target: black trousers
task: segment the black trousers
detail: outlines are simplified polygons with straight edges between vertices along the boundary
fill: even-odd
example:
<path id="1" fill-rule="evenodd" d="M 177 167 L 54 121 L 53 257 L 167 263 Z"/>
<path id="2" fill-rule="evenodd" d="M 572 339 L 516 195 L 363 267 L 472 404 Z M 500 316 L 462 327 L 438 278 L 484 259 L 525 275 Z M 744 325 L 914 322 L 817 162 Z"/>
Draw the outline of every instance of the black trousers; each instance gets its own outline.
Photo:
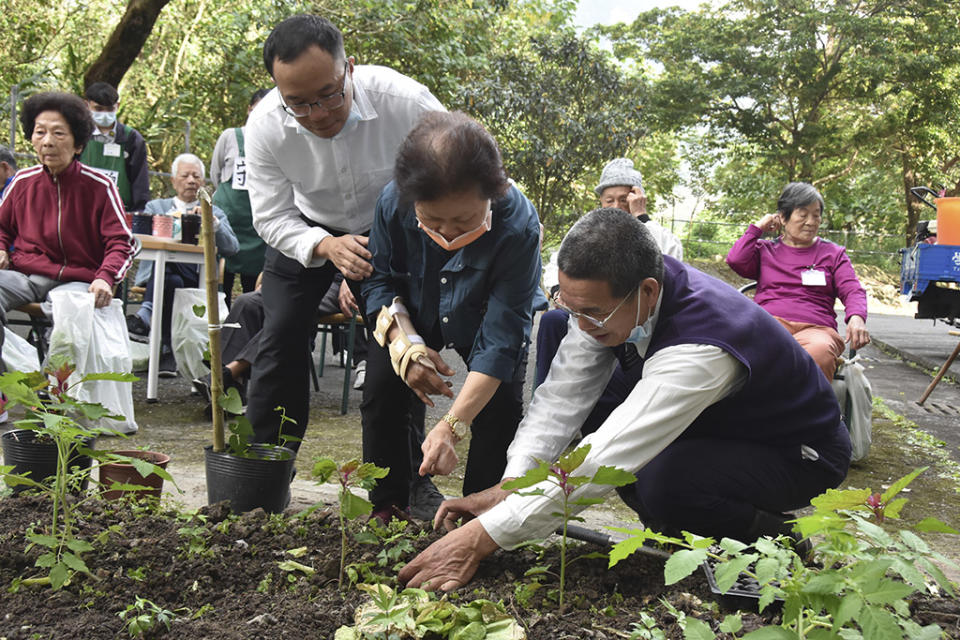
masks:
<path id="1" fill-rule="evenodd" d="M 667 535 L 677 535 L 684 530 L 704 536 L 733 538 L 749 543 L 761 535 L 777 535 L 775 530 L 754 530 L 758 511 L 777 514 L 807 506 L 812 498 L 840 484 L 844 477 L 822 462 L 802 459 L 799 446 L 783 447 L 764 443 L 714 438 L 681 438 L 672 443 L 636 473 L 637 483 L 617 489 L 624 502 L 637 512 L 644 525 Z M 841 447 L 844 435 L 838 431 L 847 427 L 840 423 L 835 441 L 831 438 L 810 445 L 822 455 L 832 455 Z"/>
<path id="2" fill-rule="evenodd" d="M 408 506 L 409 486 L 417 478 L 422 455 L 420 448 L 424 437 L 425 405 L 394 372 L 386 349 L 371 340 L 368 344 L 366 377 L 361 407 L 364 461 L 391 468 L 389 474 L 380 480 L 369 496 L 376 509 L 394 505 L 402 508 Z M 506 465 L 506 451 L 514 436 L 522 415 L 523 380 L 527 362 L 524 357 L 513 382 L 503 382 L 472 424 L 470 444 L 463 485 L 463 496 L 486 489 L 500 481 Z M 444 398 L 441 403 L 449 402 Z"/>
<path id="3" fill-rule="evenodd" d="M 260 336 L 264 322 L 264 308 L 261 291 L 253 291 L 239 295 L 231 307 L 225 323 L 238 323 L 240 327 L 225 327 L 221 334 L 221 344 L 222 360 L 224 364 L 237 360 L 244 360 L 253 364 L 258 353 Z"/>
<path id="4" fill-rule="evenodd" d="M 281 430 L 281 416 L 275 407 L 283 407 L 287 417 L 293 421 L 283 424 L 283 434 L 303 439 L 309 415 L 309 340 L 316 323 L 316 310 L 320 301 L 329 288 L 338 269 L 329 260 L 321 267 L 307 268 L 269 246 L 266 251 L 262 288 L 264 323 L 248 389 L 247 417 L 253 426 L 255 442 L 278 443 Z M 357 301 L 362 301 L 358 281 L 347 280 Z M 300 447 L 298 441 L 287 445 L 296 450 Z"/>

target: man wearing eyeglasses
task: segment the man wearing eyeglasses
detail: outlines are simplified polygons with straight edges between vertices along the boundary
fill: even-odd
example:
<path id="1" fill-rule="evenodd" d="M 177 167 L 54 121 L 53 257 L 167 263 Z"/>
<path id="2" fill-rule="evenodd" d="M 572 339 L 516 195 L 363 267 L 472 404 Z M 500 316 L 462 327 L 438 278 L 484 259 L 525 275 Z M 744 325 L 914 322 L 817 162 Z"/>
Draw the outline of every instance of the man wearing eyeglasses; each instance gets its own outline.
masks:
<path id="1" fill-rule="evenodd" d="M 633 161 L 627 158 L 615 158 L 604 166 L 599 182 L 594 189 L 602 207 L 619 209 L 628 212 L 643 223 L 654 239 L 663 254 L 683 261 L 683 246 L 675 235 L 649 217 L 646 212 L 647 199 L 642 186 L 642 175 L 634 166 Z M 534 389 L 546 379 L 560 344 L 568 332 L 569 314 L 554 296 L 555 308 L 541 314 L 536 339 L 536 363 Z M 604 392 L 581 427 L 581 433 L 585 435 L 594 432 L 629 391 L 622 368 L 617 365 Z"/>
<path id="2" fill-rule="evenodd" d="M 316 320 L 315 311 L 338 269 L 349 284 L 340 291 L 343 312 L 354 314 L 359 296 L 358 282 L 372 273 L 366 237 L 373 221 L 378 194 L 391 178 L 396 150 L 423 113 L 445 109 L 426 87 L 388 68 L 372 66 L 354 66 L 354 59 L 345 55 L 341 32 L 325 18 L 302 14 L 286 19 L 274 28 L 264 45 L 264 64 L 277 85 L 263 98 L 247 119 L 246 153 L 249 191 L 254 227 L 267 244 L 262 287 L 265 314 L 262 338 L 249 387 L 247 415 L 254 427 L 256 441 L 276 443 L 281 429 L 279 407 L 294 421 L 283 426 L 284 433 L 301 439 L 306 429 L 309 408 L 308 339 Z"/>
<path id="3" fill-rule="evenodd" d="M 561 346 L 547 380 L 538 389 L 508 451 L 504 479 L 520 476 L 543 460 L 555 460 L 569 444 L 619 361 L 633 388 L 597 430 L 582 441 L 591 447 L 576 474 L 591 477 L 602 467 L 614 467 L 634 472 L 637 482 L 618 490 L 646 527 L 673 536 L 683 530 L 713 538 L 728 537 L 751 543 L 761 536 L 790 534 L 787 511 L 808 505 L 811 498 L 842 482 L 849 465 L 851 444 L 832 390 L 814 361 L 772 317 L 728 285 L 660 253 L 650 233 L 634 217 L 617 209 L 598 209 L 574 224 L 560 248 L 560 301 L 577 321 Z M 398 577 L 409 586 L 448 590 L 469 582 L 481 559 L 499 547 L 510 549 L 527 540 L 545 537 L 558 525 L 554 514 L 561 489 L 547 481 L 534 486 L 542 495 L 514 495 L 496 486 L 475 495 L 443 503 L 434 522 L 451 529 L 460 517 L 470 521 L 448 533 L 402 569 Z M 581 504 L 609 492 L 610 486 L 582 484 L 568 498 Z"/>

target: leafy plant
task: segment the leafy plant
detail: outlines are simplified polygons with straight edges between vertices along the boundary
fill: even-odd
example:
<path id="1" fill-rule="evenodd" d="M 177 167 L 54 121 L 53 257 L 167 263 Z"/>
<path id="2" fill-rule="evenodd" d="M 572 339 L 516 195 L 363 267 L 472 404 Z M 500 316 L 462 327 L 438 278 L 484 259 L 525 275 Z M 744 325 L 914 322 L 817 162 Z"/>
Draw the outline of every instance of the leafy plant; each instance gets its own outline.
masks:
<path id="1" fill-rule="evenodd" d="M 713 540 L 684 532 L 684 539 L 672 538 L 648 530 L 614 529 L 633 536 L 614 546 L 610 553 L 610 567 L 623 560 L 647 540 L 666 542 L 682 548 L 669 558 L 664 569 L 666 584 L 673 584 L 697 570 L 708 558 L 716 563 L 717 588 L 726 593 L 742 573 L 759 582 L 759 607 L 761 611 L 778 599 L 784 602 L 780 626 L 766 627 L 746 634 L 743 639 L 758 640 L 792 638 L 867 638 L 939 638 L 942 630 L 935 624 L 922 627 L 911 619 L 908 598 L 923 592 L 955 596 L 954 587 L 938 565 L 957 566 L 953 562 L 930 548 L 917 534 L 906 529 L 891 533 L 878 524 L 888 519 L 897 519 L 907 500 L 898 496 L 925 468 L 918 469 L 895 482 L 884 493 L 875 493 L 868 489 L 830 490 L 812 500 L 813 514 L 796 519 L 795 529 L 806 538 L 816 536 L 820 541 L 814 548 L 815 558 L 823 567 L 808 566 L 780 537 L 776 540 L 761 538 L 751 545 L 725 538 L 716 547 Z M 916 530 L 960 535 L 958 531 L 931 517 L 918 523 Z M 712 632 L 695 637 L 713 638 Z"/>
<path id="2" fill-rule="evenodd" d="M 361 582 L 370 584 L 379 583 L 391 584 L 396 581 L 396 573 L 404 563 L 402 559 L 411 555 L 415 552 L 413 541 L 416 537 L 426 535 L 423 531 L 412 535 L 407 529 L 407 523 L 395 518 L 383 526 L 375 519 L 369 520 L 367 526 L 355 533 L 354 539 L 356 543 L 374 545 L 379 549 L 374 560 L 348 564 L 345 568 L 345 574 L 351 584 Z M 376 568 L 390 569 L 391 574 L 377 572 Z"/>
<path id="3" fill-rule="evenodd" d="M 435 596 L 420 589 L 408 588 L 398 593 L 389 586 L 381 584 L 372 585 L 360 584 L 357 588 L 371 595 L 371 600 L 357 608 L 354 618 L 355 626 L 342 626 L 336 632 L 333 640 L 372 640 L 382 638 L 414 638 L 461 639 L 482 638 L 486 640 L 523 640 L 526 636 L 521 626 L 506 613 L 503 606 L 488 600 L 480 599 L 458 606 L 450 602 L 445 596 L 438 600 Z"/>
<path id="4" fill-rule="evenodd" d="M 176 618 L 177 613 L 161 607 L 149 600 L 135 595 L 135 603 L 129 605 L 122 611 L 117 614 L 125 623 L 127 631 L 131 637 L 144 637 L 147 633 L 157 630 L 162 626 L 169 632 L 172 621 Z M 176 610 L 180 612 L 189 613 L 189 609 L 184 608 Z"/>
<path id="5" fill-rule="evenodd" d="M 252 439 L 254 435 L 254 430 L 252 424 L 243 414 L 242 400 L 236 388 L 232 387 L 220 396 L 220 407 L 234 418 L 227 425 L 230 435 L 226 442 L 227 449 L 231 455 L 246 458 L 255 458 L 260 456 L 253 448 Z M 283 447 L 290 443 L 300 441 L 297 437 L 283 434 L 283 424 L 296 422 L 287 416 L 283 407 L 277 407 L 276 411 L 280 412 L 280 436 L 276 445 L 268 443 L 258 443 L 259 447 L 276 448 Z M 281 450 L 284 456 L 290 455 Z"/>
<path id="6" fill-rule="evenodd" d="M 110 453 L 94 451 L 91 445 L 96 436 L 105 432 L 122 435 L 93 425 L 103 418 L 118 418 L 100 404 L 81 401 L 71 395 L 71 390 L 86 381 L 103 380 L 131 382 L 138 379 L 131 374 L 106 373 L 85 375 L 74 383 L 68 382 L 76 368 L 62 359 L 55 358 L 42 372 L 10 372 L 0 375 L 0 390 L 7 398 L 6 406 L 20 405 L 27 409 L 25 417 L 15 423 L 20 427 L 32 430 L 38 441 L 52 443 L 56 448 L 56 469 L 52 479 L 34 478 L 26 474 L 13 474 L 14 466 L 0 466 L 0 474 L 8 486 L 21 486 L 35 490 L 49 497 L 53 506 L 49 529 L 28 532 L 28 550 L 35 546 L 48 549 L 36 559 L 35 566 L 46 570 L 48 576 L 23 580 L 23 584 L 49 584 L 55 589 L 61 588 L 74 572 L 90 573 L 81 555 L 93 549 L 91 542 L 77 538 L 75 513 L 84 500 L 70 500 L 69 493 L 80 491 L 90 473 L 89 465 L 80 462 L 83 456 L 102 461 L 116 459 Z"/>
<path id="7" fill-rule="evenodd" d="M 364 490 L 371 490 L 375 485 L 377 480 L 386 476 L 389 472 L 389 468 L 382 468 L 370 463 L 361 463 L 356 458 L 340 465 L 330 458 L 317 456 L 314 461 L 312 473 L 320 484 L 326 483 L 335 473 L 340 487 L 338 495 L 339 502 L 338 517 L 341 536 L 341 547 L 338 582 L 342 588 L 348 541 L 347 536 L 347 521 L 368 515 L 372 512 L 373 506 L 369 501 L 353 493 L 351 489 L 355 487 Z"/>
<path id="8" fill-rule="evenodd" d="M 567 543 L 567 528 L 570 521 L 584 521 L 581 517 L 574 515 L 573 506 L 586 506 L 602 503 L 604 499 L 584 497 L 572 498 L 572 494 L 580 487 L 588 483 L 596 485 L 623 486 L 637 481 L 635 476 L 627 471 L 602 465 L 592 476 L 574 475 L 574 473 L 583 463 L 591 447 L 588 443 L 560 457 L 556 463 L 540 461 L 538 466 L 530 470 L 523 476 L 502 484 L 504 490 L 515 490 L 526 489 L 545 482 L 560 489 L 559 499 L 547 493 L 545 487 L 537 487 L 529 491 L 517 491 L 520 496 L 547 496 L 555 503 L 559 505 L 560 510 L 550 514 L 562 520 L 559 586 L 559 607 L 562 612 L 564 605 L 564 596 Z"/>

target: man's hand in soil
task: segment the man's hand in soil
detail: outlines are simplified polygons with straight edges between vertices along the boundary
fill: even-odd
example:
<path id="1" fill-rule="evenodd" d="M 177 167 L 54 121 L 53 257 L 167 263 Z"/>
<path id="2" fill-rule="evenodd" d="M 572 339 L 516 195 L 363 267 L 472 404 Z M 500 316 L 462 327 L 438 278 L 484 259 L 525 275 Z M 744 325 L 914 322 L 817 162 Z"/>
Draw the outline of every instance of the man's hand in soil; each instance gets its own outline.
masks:
<path id="1" fill-rule="evenodd" d="M 409 587 L 418 587 L 428 591 L 436 590 L 449 591 L 464 585 L 473 577 L 480 561 L 497 549 L 497 545 L 487 533 L 478 520 L 474 520 L 461 527 L 448 533 L 419 554 L 399 572 L 398 579 Z"/>
<path id="2" fill-rule="evenodd" d="M 440 506 L 435 516 L 434 523 L 434 530 L 442 526 L 447 531 L 453 531 L 462 522 L 467 522 L 484 513 L 505 499 L 512 492 L 501 489 L 501 484 L 510 479 L 506 479 L 500 483 L 483 491 L 477 492 L 461 498 L 446 500 Z"/>
<path id="3" fill-rule="evenodd" d="M 347 234 L 340 236 L 325 236 L 315 248 L 314 253 L 317 257 L 329 260 L 343 273 L 345 278 L 352 280 L 360 280 L 371 275 L 373 271 L 371 263 L 372 255 L 367 249 L 368 237 Z"/>

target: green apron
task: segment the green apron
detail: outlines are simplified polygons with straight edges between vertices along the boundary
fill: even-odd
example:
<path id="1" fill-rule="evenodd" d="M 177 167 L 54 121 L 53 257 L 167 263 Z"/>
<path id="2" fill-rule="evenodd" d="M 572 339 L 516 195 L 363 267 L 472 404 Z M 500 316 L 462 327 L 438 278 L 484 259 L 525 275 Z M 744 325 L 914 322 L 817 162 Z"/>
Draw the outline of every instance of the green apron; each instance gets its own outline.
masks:
<path id="1" fill-rule="evenodd" d="M 246 186 L 246 171 L 243 133 L 241 128 L 234 128 L 239 151 L 235 163 L 232 181 L 220 183 L 213 198 L 213 203 L 223 209 L 238 240 L 239 250 L 236 255 L 225 257 L 225 270 L 230 272 L 250 275 L 259 274 L 263 269 L 266 244 L 257 233 L 253 226 L 251 206 Z"/>
<path id="2" fill-rule="evenodd" d="M 126 210 L 132 211 L 132 198 L 131 187 L 126 169 L 126 161 L 123 148 L 115 142 L 110 144 L 116 145 L 118 153 L 114 155 L 105 155 L 105 144 L 91 138 L 81 155 L 80 160 L 83 164 L 100 170 L 108 175 L 117 187 Z M 117 135 L 121 132 L 122 124 L 117 123 Z"/>

